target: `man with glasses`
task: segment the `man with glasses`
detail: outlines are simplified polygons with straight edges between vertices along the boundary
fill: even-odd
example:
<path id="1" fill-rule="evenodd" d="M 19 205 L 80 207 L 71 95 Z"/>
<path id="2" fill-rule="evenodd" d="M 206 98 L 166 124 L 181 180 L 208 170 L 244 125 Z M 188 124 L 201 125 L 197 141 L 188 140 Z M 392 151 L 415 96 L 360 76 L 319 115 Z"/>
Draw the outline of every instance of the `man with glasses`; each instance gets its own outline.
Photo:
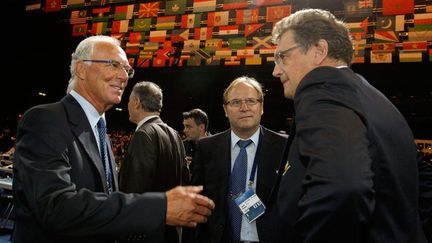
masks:
<path id="1" fill-rule="evenodd" d="M 268 206 L 268 197 L 276 178 L 276 172 L 286 141 L 286 136 L 272 131 L 260 125 L 261 117 L 264 112 L 264 97 L 261 85 L 253 78 L 244 76 L 235 79 L 227 88 L 223 95 L 224 102 L 223 107 L 230 124 L 230 129 L 218 134 L 203 138 L 198 141 L 192 164 L 192 184 L 199 185 L 204 185 L 204 194 L 213 200 L 217 206 L 206 224 L 200 225 L 196 233 L 198 242 L 231 242 L 235 243 L 242 242 L 267 242 L 266 233 L 271 226 L 266 223 L 264 216 L 256 217 L 241 212 L 239 200 L 245 198 L 250 202 L 254 201 L 253 205 L 260 209 L 255 216 L 265 212 L 264 206 Z M 241 168 L 239 162 L 243 163 Z"/>
<path id="2" fill-rule="evenodd" d="M 343 22 L 337 19 L 328 11 L 316 9 L 306 9 L 294 13 L 278 22 L 273 29 L 273 41 L 277 44 L 273 76 L 279 77 L 284 89 L 284 96 L 293 100 L 295 111 L 294 123 L 283 159 L 279 167 L 278 180 L 271 198 L 276 201 L 269 214 L 275 229 L 273 242 L 321 242 L 344 243 L 349 242 L 370 243 L 393 242 L 391 243 L 426 242 L 420 220 L 431 216 L 432 208 L 432 175 L 419 170 L 421 161 L 418 157 L 413 135 L 406 121 L 397 109 L 383 94 L 373 87 L 361 76 L 355 73 L 349 67 L 354 53 L 348 30 Z M 419 211 L 426 213 L 420 216 Z"/>
<path id="3" fill-rule="evenodd" d="M 162 234 L 165 224 L 172 225 L 194 226 L 205 221 L 214 206 L 213 202 L 207 198 L 198 194 L 202 188 L 198 187 L 177 187 L 166 192 L 137 194 L 127 194 L 119 192 L 112 146 L 106 133 L 105 112 L 120 101 L 128 81 L 133 74 L 133 70 L 128 64 L 126 53 L 122 49 L 117 39 L 105 36 L 92 36 L 81 41 L 73 54 L 70 67 L 71 77 L 66 96 L 59 102 L 41 105 L 29 109 L 20 120 L 18 127 L 14 165 L 13 192 L 15 215 L 15 225 L 12 242 L 114 242 L 119 239 L 127 239 L 138 240 L 147 236 Z"/>

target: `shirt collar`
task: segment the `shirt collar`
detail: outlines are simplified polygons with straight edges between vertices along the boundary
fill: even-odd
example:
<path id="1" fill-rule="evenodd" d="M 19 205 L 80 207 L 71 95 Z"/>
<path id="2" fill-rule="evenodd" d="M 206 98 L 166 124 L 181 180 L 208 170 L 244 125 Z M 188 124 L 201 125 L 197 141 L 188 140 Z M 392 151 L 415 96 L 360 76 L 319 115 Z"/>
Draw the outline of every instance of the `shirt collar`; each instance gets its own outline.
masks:
<path id="1" fill-rule="evenodd" d="M 106 124 L 105 113 L 104 113 L 100 116 L 99 114 L 95 107 L 82 96 L 78 93 L 76 91 L 72 90 L 70 93 L 77 101 L 80 105 L 84 111 L 85 114 L 91 126 L 91 127 L 95 127 L 97 123 L 101 117 L 104 118 Z"/>
<path id="2" fill-rule="evenodd" d="M 258 127 L 258 128 L 254 134 L 250 137 L 246 139 L 245 140 L 250 139 L 257 147 L 259 139 L 260 127 Z M 233 149 L 239 140 L 244 140 L 238 137 L 231 129 L 231 150 Z"/>

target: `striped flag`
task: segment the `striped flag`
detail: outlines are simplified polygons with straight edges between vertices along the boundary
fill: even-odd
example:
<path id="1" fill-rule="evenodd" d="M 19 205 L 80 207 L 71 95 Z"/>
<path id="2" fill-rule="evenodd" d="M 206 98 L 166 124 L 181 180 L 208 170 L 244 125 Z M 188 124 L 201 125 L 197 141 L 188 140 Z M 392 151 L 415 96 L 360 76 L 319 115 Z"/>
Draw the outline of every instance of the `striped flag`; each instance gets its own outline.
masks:
<path id="1" fill-rule="evenodd" d="M 156 29 L 159 30 L 170 30 L 175 28 L 175 16 L 166 16 L 162 17 L 158 17 L 157 20 Z"/>
<path id="2" fill-rule="evenodd" d="M 422 52 L 420 51 L 408 51 L 400 50 L 399 53 L 399 61 L 402 62 L 422 62 Z"/>
<path id="3" fill-rule="evenodd" d="M 93 22 L 92 25 L 92 29 L 91 31 L 92 35 L 96 35 L 105 34 L 107 33 L 107 30 L 108 22 Z"/>
<path id="4" fill-rule="evenodd" d="M 114 20 L 121 20 L 132 19 L 133 16 L 134 6 L 132 3 L 131 5 L 117 6 L 115 7 Z"/>
<path id="5" fill-rule="evenodd" d="M 248 7 L 248 1 L 246 0 L 225 0 L 223 4 L 223 10 L 236 9 L 244 8 Z"/>
<path id="6" fill-rule="evenodd" d="M 216 0 L 193 0 L 193 12 L 195 13 L 202 12 L 206 12 L 215 11 L 216 7 Z"/>
<path id="7" fill-rule="evenodd" d="M 197 40 L 203 40 L 212 39 L 213 33 L 213 28 L 211 27 L 202 27 L 200 28 L 195 28 L 194 39 Z"/>
<path id="8" fill-rule="evenodd" d="M 102 22 L 106 22 L 109 20 L 110 8 L 111 7 L 105 7 L 103 8 L 93 8 L 92 11 L 92 19 L 91 17 L 92 22 L 96 22 L 100 21 Z"/>
<path id="9" fill-rule="evenodd" d="M 150 31 L 150 42 L 164 42 L 166 38 L 167 32 L 166 30 L 157 30 L 155 31 Z"/>
<path id="10" fill-rule="evenodd" d="M 199 13 L 201 14 L 194 14 L 182 15 L 181 26 L 181 28 L 192 28 L 199 27 L 201 23 L 201 15 L 203 14 Z"/>
<path id="11" fill-rule="evenodd" d="M 112 33 L 124 33 L 128 32 L 128 30 L 129 20 L 115 20 L 113 21 L 112 22 Z"/>
<path id="12" fill-rule="evenodd" d="M 399 38 L 397 34 L 393 31 L 375 31 L 374 36 L 375 41 L 378 42 L 399 42 Z"/>

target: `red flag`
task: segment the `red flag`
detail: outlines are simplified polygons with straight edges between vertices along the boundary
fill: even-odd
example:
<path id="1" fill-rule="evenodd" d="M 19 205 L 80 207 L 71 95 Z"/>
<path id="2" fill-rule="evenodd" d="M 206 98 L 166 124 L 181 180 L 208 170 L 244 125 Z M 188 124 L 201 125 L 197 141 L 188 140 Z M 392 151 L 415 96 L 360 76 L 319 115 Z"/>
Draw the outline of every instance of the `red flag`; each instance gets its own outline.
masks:
<path id="1" fill-rule="evenodd" d="M 73 24 L 72 32 L 72 36 L 85 36 L 87 33 L 88 24 L 75 24 L 74 26 Z"/>
<path id="2" fill-rule="evenodd" d="M 414 13 L 414 0 L 382 0 L 383 10 L 383 15 L 394 15 L 401 14 Z"/>
<path id="3" fill-rule="evenodd" d="M 61 9 L 61 0 L 46 0 L 45 11 L 45 12 L 49 12 L 60 11 Z"/>

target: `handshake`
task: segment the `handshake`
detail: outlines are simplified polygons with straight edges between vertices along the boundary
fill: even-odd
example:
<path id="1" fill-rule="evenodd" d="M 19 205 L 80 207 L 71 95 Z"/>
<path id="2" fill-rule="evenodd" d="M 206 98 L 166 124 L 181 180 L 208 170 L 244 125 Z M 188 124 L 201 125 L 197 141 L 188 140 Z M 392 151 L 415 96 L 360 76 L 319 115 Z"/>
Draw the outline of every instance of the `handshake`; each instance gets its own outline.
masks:
<path id="1" fill-rule="evenodd" d="M 166 192 L 167 201 L 166 224 L 174 226 L 179 226 L 196 227 L 198 223 L 204 223 L 207 221 L 207 217 L 211 215 L 211 213 L 215 206 L 214 202 L 210 199 L 204 196 L 199 194 L 203 189 L 203 186 L 178 186 Z"/>

